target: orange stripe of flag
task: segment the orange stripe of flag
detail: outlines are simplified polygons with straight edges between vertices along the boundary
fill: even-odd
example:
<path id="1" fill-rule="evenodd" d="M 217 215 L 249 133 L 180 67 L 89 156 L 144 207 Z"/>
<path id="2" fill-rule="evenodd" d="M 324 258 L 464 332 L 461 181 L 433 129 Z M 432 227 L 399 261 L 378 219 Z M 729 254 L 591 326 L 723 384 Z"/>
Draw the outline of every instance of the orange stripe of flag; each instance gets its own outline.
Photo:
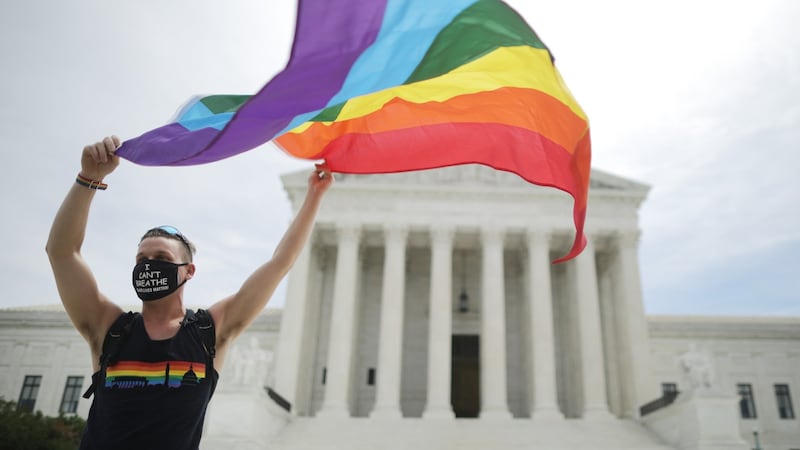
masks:
<path id="1" fill-rule="evenodd" d="M 299 133 L 288 132 L 276 139 L 279 145 L 292 155 L 302 158 L 323 158 L 322 151 L 331 141 L 346 134 L 357 133 L 365 134 L 444 123 L 453 123 L 486 122 L 510 125 L 528 129 L 541 134 L 572 153 L 577 145 L 576 137 L 582 136 L 588 127 L 586 121 L 572 112 L 569 107 L 553 97 L 536 90 L 512 87 L 504 87 L 496 90 L 463 95 L 451 98 L 445 102 L 414 103 L 397 98 L 384 105 L 381 109 L 362 117 L 339 122 L 327 123 L 317 122 Z"/>

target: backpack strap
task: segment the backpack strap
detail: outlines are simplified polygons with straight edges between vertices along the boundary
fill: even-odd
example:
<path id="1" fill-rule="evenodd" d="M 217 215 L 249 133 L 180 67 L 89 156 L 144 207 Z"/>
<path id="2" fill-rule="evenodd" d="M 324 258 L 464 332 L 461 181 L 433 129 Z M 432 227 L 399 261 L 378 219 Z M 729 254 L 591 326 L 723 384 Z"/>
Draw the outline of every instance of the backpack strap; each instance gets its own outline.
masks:
<path id="1" fill-rule="evenodd" d="M 198 311 L 187 310 L 187 316 L 185 320 L 187 325 L 195 324 L 194 325 L 193 329 L 195 329 L 208 355 L 213 368 L 213 360 L 215 356 L 216 349 L 215 348 L 216 339 L 215 330 L 213 319 L 208 311 L 203 309 L 198 309 Z"/>
<path id="2" fill-rule="evenodd" d="M 135 320 L 139 313 L 129 312 L 120 315 L 110 327 L 103 342 L 102 352 L 99 358 L 100 369 L 99 373 L 103 373 L 106 368 L 115 362 L 117 357 L 129 334 Z M 96 381 L 94 376 L 92 382 L 87 390 L 82 396 L 89 399 L 96 389 Z"/>

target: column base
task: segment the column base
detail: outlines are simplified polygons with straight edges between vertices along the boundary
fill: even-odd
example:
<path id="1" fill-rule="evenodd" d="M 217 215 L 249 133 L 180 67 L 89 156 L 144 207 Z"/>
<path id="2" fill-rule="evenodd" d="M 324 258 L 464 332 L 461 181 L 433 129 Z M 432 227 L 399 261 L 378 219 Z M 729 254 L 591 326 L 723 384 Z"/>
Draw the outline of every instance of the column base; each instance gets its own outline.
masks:
<path id="1" fill-rule="evenodd" d="M 346 419 L 351 417 L 349 410 L 343 407 L 326 407 L 322 406 L 324 407 L 316 413 L 315 417 L 323 419 Z"/>
<path id="2" fill-rule="evenodd" d="M 428 408 L 423 412 L 422 419 L 432 419 L 436 420 L 443 419 L 455 419 L 455 415 L 452 408 L 444 407 L 431 407 L 433 408 Z"/>
<path id="3" fill-rule="evenodd" d="M 607 408 L 603 407 L 588 407 L 583 411 L 582 419 L 587 420 L 611 420 L 616 418 Z"/>
<path id="4" fill-rule="evenodd" d="M 482 410 L 479 414 L 479 419 L 492 420 L 496 420 L 498 419 L 503 420 L 508 419 L 512 419 L 512 414 L 508 410 L 500 408 L 492 409 Z"/>
<path id="5" fill-rule="evenodd" d="M 553 407 L 544 407 L 535 409 L 531 414 L 531 419 L 536 420 L 564 420 L 565 418 L 564 414 L 557 408 Z"/>
<path id="6" fill-rule="evenodd" d="M 386 407 L 376 407 L 369 415 L 369 419 L 388 420 L 398 420 L 403 418 L 402 414 L 398 407 L 384 406 Z"/>

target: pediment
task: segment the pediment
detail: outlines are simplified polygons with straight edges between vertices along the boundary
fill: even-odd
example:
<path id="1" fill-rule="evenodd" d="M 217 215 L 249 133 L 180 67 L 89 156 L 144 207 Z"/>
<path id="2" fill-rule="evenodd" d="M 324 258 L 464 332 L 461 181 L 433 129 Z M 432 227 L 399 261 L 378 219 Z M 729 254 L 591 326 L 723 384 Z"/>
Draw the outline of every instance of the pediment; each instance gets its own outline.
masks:
<path id="1" fill-rule="evenodd" d="M 643 183 L 619 176 L 597 169 L 592 169 L 590 181 L 590 190 L 609 190 L 628 191 L 646 193 L 650 188 L 649 186 Z"/>
<path id="2" fill-rule="evenodd" d="M 530 184 L 518 176 L 512 173 L 493 169 L 489 167 L 477 164 L 470 164 L 441 168 L 397 173 L 364 175 L 356 174 L 336 174 L 337 185 L 362 186 L 366 188 L 373 186 L 379 186 L 384 187 L 394 185 L 407 187 L 412 186 L 422 187 L 427 186 L 436 186 L 440 188 L 445 186 L 484 187 L 488 188 L 525 189 L 530 188 Z M 598 190 L 609 191 L 646 193 L 649 189 L 647 185 L 599 170 L 593 169 L 591 174 L 590 189 L 594 191 Z M 305 186 L 307 171 L 291 172 L 281 177 L 287 188 L 294 186 Z"/>

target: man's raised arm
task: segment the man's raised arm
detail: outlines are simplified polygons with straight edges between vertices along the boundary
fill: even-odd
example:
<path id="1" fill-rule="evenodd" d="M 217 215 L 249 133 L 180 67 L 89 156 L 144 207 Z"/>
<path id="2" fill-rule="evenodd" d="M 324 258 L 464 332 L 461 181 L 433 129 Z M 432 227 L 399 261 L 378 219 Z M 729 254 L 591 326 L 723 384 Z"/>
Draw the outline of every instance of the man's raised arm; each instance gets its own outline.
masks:
<path id="1" fill-rule="evenodd" d="M 99 353 L 105 333 L 122 310 L 107 299 L 98 289 L 97 283 L 91 271 L 81 255 L 81 248 L 84 238 L 91 201 L 97 191 L 106 188 L 101 180 L 118 166 L 119 158 L 113 153 L 120 143 L 116 135 L 84 148 L 81 159 L 81 170 L 58 211 L 51 228 L 46 248 L 61 300 L 70 318 L 77 329 L 89 343 L 94 354 Z"/>
<path id="2" fill-rule="evenodd" d="M 309 177 L 307 194 L 303 204 L 278 245 L 271 259 L 255 271 L 243 284 L 237 293 L 215 304 L 209 309 L 215 322 L 218 347 L 223 355 L 228 343 L 242 332 L 257 316 L 265 306 L 283 277 L 288 273 L 309 237 L 323 196 L 333 181 L 333 176 L 324 165 L 317 165 L 316 169 Z"/>

